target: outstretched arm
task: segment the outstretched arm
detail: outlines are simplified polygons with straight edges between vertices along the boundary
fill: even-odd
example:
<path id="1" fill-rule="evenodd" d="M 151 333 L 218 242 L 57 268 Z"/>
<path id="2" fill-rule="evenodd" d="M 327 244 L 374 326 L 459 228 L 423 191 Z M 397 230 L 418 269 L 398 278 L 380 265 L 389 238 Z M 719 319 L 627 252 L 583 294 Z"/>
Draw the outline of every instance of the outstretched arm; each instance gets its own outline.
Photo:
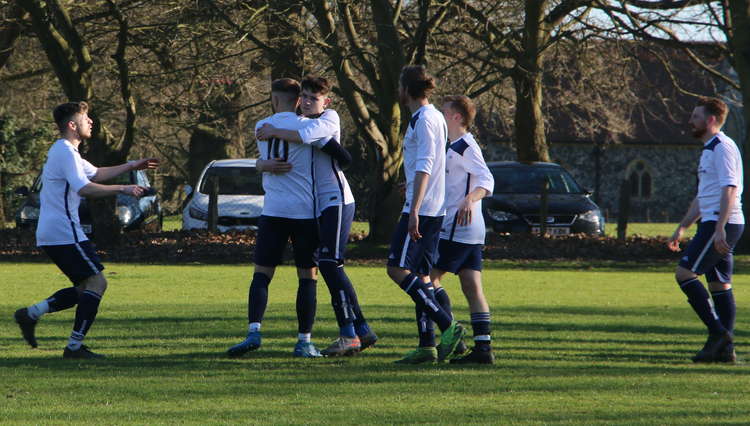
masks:
<path id="1" fill-rule="evenodd" d="M 128 162 L 117 166 L 103 167 L 98 168 L 96 174 L 90 179 L 94 182 L 105 182 L 115 177 L 132 170 L 154 169 L 159 166 L 159 160 L 155 158 L 148 158 Z"/>

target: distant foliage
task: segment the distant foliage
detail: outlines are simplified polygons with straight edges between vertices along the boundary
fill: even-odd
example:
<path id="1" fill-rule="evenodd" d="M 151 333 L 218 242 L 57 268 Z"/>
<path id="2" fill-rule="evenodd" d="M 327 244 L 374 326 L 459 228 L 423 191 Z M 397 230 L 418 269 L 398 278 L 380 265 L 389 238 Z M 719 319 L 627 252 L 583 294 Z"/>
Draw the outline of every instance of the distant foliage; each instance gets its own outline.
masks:
<path id="1" fill-rule="evenodd" d="M 16 187 L 23 186 L 31 186 L 37 173 L 42 167 L 46 157 L 47 147 L 54 137 L 51 130 L 44 126 L 33 129 L 19 127 L 17 119 L 10 115 L 0 113 L 0 194 L 6 220 L 11 220 L 18 197 L 13 194 Z"/>

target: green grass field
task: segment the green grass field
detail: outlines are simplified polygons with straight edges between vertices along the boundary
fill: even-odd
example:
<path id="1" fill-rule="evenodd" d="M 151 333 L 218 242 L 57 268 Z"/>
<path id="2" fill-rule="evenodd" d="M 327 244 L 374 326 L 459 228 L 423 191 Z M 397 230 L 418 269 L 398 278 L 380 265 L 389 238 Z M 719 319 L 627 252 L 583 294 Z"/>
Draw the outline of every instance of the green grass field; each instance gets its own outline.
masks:
<path id="1" fill-rule="evenodd" d="M 0 340 L 3 354 L 0 358 L 0 424 L 148 424 L 265 423 L 284 424 L 381 423 L 512 424 L 653 424 L 746 423 L 750 417 L 749 366 L 693 365 L 688 358 L 704 343 L 704 332 L 672 278 L 672 264 L 643 271 L 615 265 L 604 268 L 539 263 L 487 269 L 483 277 L 492 311 L 497 364 L 490 366 L 399 366 L 392 363 L 416 344 L 413 306 L 408 298 L 388 280 L 382 267 L 349 267 L 365 312 L 381 339 L 378 345 L 354 358 L 304 360 L 290 357 L 296 334 L 294 273 L 291 267 L 281 267 L 271 287 L 262 348 L 243 359 L 227 359 L 222 353 L 244 335 L 246 324 L 246 297 L 251 271 L 248 266 L 181 266 L 109 264 L 105 270 L 110 286 L 86 343 L 110 358 L 90 363 L 60 359 L 72 321 L 73 310 L 45 316 L 38 328 L 40 349 L 26 348 L 12 319 L 13 310 L 39 300 L 68 283 L 52 265 L 0 263 L 0 278 L 5 296 L 0 304 Z M 313 340 L 323 345 L 337 333 L 328 294 L 321 280 L 319 290 L 319 313 Z M 746 357 L 748 281 L 745 266 L 734 282 L 740 311 L 738 322 L 739 357 Z M 458 319 L 468 320 L 467 306 L 454 276 L 446 279 Z"/>
<path id="2" fill-rule="evenodd" d="M 659 236 L 671 236 L 676 227 L 677 223 L 628 223 L 627 233 L 629 236 L 637 234 L 650 237 Z M 181 229 L 182 223 L 181 215 L 164 216 L 163 227 L 165 231 L 177 230 Z M 366 222 L 354 222 L 352 228 L 352 232 L 357 233 L 369 233 L 369 224 Z M 607 223 L 605 230 L 607 236 L 617 237 L 617 225 L 615 221 L 614 223 Z"/>

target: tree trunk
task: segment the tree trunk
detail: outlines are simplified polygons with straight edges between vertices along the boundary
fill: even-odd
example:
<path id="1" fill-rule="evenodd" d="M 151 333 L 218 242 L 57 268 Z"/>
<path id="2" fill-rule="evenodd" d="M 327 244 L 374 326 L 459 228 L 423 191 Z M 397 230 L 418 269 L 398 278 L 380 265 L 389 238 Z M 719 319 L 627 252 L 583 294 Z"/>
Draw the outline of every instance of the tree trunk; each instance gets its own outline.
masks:
<path id="1" fill-rule="evenodd" d="M 743 112 L 745 124 L 744 141 L 740 141 L 742 146 L 744 176 L 742 201 L 745 218 L 750 218 L 750 0 L 729 0 L 729 6 L 732 18 L 733 37 L 729 40 L 733 54 L 735 70 L 738 74 L 743 101 Z M 750 251 L 750 238 L 740 239 L 739 248 L 744 252 Z"/>
<path id="2" fill-rule="evenodd" d="M 4 67 L 13 53 L 17 42 L 20 36 L 22 28 L 21 23 L 27 15 L 17 4 L 12 4 L 9 6 L 11 9 L 10 16 L 11 16 L 17 19 L 13 21 L 6 21 L 6 25 L 0 30 L 0 70 Z"/>
<path id="3" fill-rule="evenodd" d="M 523 162 L 536 161 L 550 161 L 545 133 L 544 118 L 542 112 L 542 103 L 543 99 L 542 84 L 543 47 L 549 36 L 549 30 L 544 22 L 544 15 L 547 1 L 526 1 L 524 29 L 522 40 L 522 48 L 515 60 L 513 79 L 516 98 L 516 106 L 514 120 L 515 131 L 514 140 L 518 160 Z"/>

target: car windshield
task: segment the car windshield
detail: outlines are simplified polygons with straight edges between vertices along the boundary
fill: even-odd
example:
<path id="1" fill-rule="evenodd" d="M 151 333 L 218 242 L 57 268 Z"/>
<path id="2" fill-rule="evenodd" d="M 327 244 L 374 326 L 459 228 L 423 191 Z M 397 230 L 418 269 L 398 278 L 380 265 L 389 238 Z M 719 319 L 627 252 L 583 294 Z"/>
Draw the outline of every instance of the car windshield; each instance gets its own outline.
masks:
<path id="1" fill-rule="evenodd" d="M 568 172 L 561 168 L 543 167 L 496 167 L 491 169 L 495 182 L 494 194 L 505 193 L 534 194 L 540 193 L 542 184 L 546 180 L 549 184 L 549 193 L 564 194 L 579 194 L 583 192 L 576 182 Z"/>
<path id="2" fill-rule="evenodd" d="M 218 177 L 218 195 L 264 195 L 261 178 L 254 167 L 211 167 L 206 172 L 200 185 L 199 192 L 206 194 L 210 192 L 209 181 Z"/>

